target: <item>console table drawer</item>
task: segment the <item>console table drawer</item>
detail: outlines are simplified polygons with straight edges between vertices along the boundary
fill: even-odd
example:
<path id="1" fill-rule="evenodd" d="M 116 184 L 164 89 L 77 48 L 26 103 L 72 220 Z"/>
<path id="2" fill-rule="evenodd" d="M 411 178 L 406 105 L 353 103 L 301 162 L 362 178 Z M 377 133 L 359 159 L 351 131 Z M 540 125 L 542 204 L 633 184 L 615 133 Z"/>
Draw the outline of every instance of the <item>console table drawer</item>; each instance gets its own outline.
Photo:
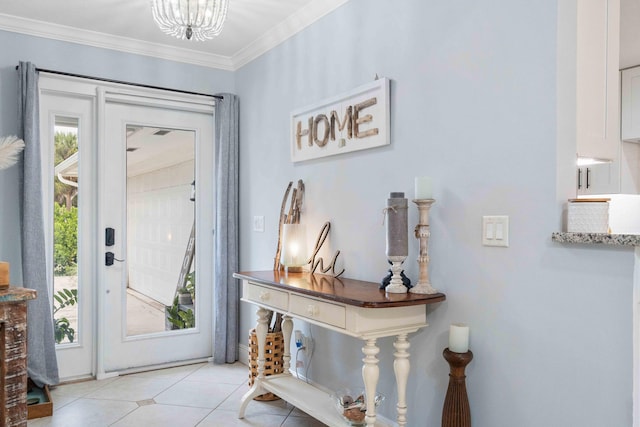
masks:
<path id="1" fill-rule="evenodd" d="M 259 304 L 268 305 L 281 310 L 286 311 L 288 307 L 288 293 L 248 282 L 246 284 L 244 294 L 246 298 Z"/>
<path id="2" fill-rule="evenodd" d="M 345 328 L 346 324 L 345 306 L 324 302 L 315 299 L 303 297 L 292 293 L 290 310 L 292 314 L 311 319 L 341 328 Z"/>

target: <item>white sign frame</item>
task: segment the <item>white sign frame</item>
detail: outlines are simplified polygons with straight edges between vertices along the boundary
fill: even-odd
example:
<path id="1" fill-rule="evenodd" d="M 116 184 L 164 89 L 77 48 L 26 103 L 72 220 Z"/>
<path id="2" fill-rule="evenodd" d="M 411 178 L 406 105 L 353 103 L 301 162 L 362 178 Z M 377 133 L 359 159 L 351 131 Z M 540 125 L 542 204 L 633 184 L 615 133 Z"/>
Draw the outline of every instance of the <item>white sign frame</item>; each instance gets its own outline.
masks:
<path id="1" fill-rule="evenodd" d="M 388 78 L 380 78 L 372 82 L 358 87 L 348 92 L 296 110 L 291 113 L 291 159 L 293 163 L 324 157 L 382 146 L 390 144 L 390 106 L 389 102 L 390 82 Z"/>

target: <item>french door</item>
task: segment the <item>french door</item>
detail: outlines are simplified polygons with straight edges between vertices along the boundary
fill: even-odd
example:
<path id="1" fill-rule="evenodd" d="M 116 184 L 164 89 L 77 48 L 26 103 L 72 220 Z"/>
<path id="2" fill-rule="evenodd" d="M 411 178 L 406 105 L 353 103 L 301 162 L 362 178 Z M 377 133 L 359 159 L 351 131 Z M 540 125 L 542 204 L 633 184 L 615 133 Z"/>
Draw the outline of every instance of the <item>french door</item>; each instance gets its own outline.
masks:
<path id="1" fill-rule="evenodd" d="M 66 380 L 91 376 L 104 377 L 147 367 L 208 358 L 212 353 L 212 310 L 214 195 L 214 163 L 213 101 L 208 98 L 58 76 L 42 73 L 39 80 L 45 216 L 47 223 L 48 270 L 52 279 L 53 309 L 57 335 L 57 353 L 61 379 Z"/>
<path id="2" fill-rule="evenodd" d="M 101 228 L 113 230 L 113 240 L 104 246 L 105 262 L 102 266 L 104 315 L 100 322 L 105 347 L 103 365 L 105 374 L 140 367 L 209 357 L 212 353 L 212 302 L 213 158 L 213 117 L 210 107 L 175 103 L 168 109 L 166 103 L 147 100 L 142 105 L 128 95 L 106 92 L 105 97 L 103 138 L 100 150 L 101 204 Z"/>

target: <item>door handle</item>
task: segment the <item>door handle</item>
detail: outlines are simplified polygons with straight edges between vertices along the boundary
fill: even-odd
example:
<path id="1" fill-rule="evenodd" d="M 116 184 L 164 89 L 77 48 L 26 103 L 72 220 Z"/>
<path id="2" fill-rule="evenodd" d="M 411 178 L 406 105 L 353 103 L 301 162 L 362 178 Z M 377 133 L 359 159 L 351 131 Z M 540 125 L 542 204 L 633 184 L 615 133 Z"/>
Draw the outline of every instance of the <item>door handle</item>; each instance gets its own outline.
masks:
<path id="1" fill-rule="evenodd" d="M 578 189 L 581 189 L 582 187 L 582 169 L 580 168 L 578 168 Z"/>
<path id="2" fill-rule="evenodd" d="M 588 189 L 590 188 L 590 184 L 589 180 L 590 176 L 590 170 L 588 167 L 586 170 L 586 188 Z"/>
<path id="3" fill-rule="evenodd" d="M 113 252 L 108 251 L 108 252 L 105 253 L 105 264 L 106 266 L 110 266 L 114 264 L 114 261 L 123 262 L 124 262 L 124 259 L 119 259 L 115 258 L 115 256 Z"/>

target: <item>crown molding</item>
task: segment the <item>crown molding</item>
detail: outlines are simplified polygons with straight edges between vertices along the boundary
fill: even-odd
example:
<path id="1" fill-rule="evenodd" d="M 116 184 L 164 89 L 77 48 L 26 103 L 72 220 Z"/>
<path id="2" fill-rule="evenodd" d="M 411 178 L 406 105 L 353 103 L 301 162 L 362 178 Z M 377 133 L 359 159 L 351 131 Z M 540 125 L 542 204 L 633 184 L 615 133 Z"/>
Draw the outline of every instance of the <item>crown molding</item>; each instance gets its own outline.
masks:
<path id="1" fill-rule="evenodd" d="M 314 1 L 287 18 L 287 19 L 265 33 L 260 37 L 236 53 L 231 58 L 234 70 L 238 69 L 252 61 L 312 24 L 318 20 L 341 6 L 350 0 L 323 0 L 321 1 Z"/>
<path id="2" fill-rule="evenodd" d="M 231 58 L 224 56 L 186 49 L 179 49 L 172 46 L 148 42 L 102 33 L 34 20 L 4 14 L 0 14 L 0 30 L 3 30 L 56 40 L 119 51 L 186 63 L 212 68 L 233 71 L 233 66 Z"/>
<path id="3" fill-rule="evenodd" d="M 341 6 L 349 0 L 324 0 L 311 2 L 307 5 L 230 57 L 139 40 L 30 19 L 0 13 L 0 30 L 95 47 L 158 58 L 229 71 L 234 71 L 247 64 L 312 24 L 324 16 Z"/>

